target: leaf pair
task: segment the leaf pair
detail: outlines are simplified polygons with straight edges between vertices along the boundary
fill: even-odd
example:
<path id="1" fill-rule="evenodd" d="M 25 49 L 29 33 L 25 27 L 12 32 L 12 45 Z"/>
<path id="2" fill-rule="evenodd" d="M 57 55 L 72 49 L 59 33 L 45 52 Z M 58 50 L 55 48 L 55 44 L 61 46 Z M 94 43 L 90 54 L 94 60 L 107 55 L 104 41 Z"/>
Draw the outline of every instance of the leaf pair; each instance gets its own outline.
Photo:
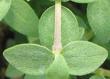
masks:
<path id="1" fill-rule="evenodd" d="M 49 75 L 52 75 L 52 73 L 59 73 L 62 75 L 66 73 L 66 74 L 79 75 L 84 75 L 90 73 L 94 71 L 104 62 L 107 57 L 107 51 L 103 48 L 95 44 L 85 41 L 75 41 L 70 43 L 63 48 L 61 53 L 59 54 L 53 55 L 52 51 L 51 51 L 45 47 L 35 44 L 23 44 L 12 47 L 4 51 L 4 55 L 8 62 L 18 69 L 19 70 L 27 74 L 34 75 L 41 75 L 51 72 Z M 62 71 L 62 70 L 65 71 L 60 73 L 60 69 Z M 55 72 L 58 71 L 59 71 L 59 72 Z M 48 76 L 50 77 L 52 76 Z M 62 79 L 62 76 L 61 77 Z"/>
<path id="2" fill-rule="evenodd" d="M 65 79 L 67 78 L 69 74 L 76 75 L 84 75 L 92 72 L 98 68 L 104 61 L 107 57 L 107 51 L 103 48 L 95 44 L 85 41 L 77 41 L 75 40 L 79 40 L 82 38 L 84 31 L 83 29 L 78 26 L 78 23 L 74 15 L 71 11 L 64 7 L 62 7 L 62 43 L 64 47 L 60 53 L 61 54 L 56 54 L 54 55 L 51 50 L 47 49 L 52 47 L 53 40 L 54 26 L 54 7 L 52 7 L 45 11 L 40 20 L 39 27 L 39 37 L 42 45 L 44 45 L 44 46 L 42 46 L 35 44 L 23 44 L 15 46 L 4 51 L 4 55 L 5 57 L 9 62 L 11 64 L 19 70 L 27 74 L 34 75 L 42 75 L 46 74 L 49 76 L 47 77 L 53 79 L 64 78 L 65 76 Z M 53 75 L 57 73 L 57 76 Z M 47 46 L 48 48 L 46 48 Z"/>

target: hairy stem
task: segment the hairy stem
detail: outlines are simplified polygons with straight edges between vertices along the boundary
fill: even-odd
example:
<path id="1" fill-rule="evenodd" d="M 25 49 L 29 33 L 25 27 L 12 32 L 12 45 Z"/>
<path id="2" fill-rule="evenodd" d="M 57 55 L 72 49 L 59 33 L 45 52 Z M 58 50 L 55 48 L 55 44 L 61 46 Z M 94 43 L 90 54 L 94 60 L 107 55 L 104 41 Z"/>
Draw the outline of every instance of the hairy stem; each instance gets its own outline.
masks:
<path id="1" fill-rule="evenodd" d="M 54 38 L 53 51 L 55 53 L 60 53 L 61 49 L 62 49 L 61 36 L 61 0 L 55 0 L 55 25 Z"/>

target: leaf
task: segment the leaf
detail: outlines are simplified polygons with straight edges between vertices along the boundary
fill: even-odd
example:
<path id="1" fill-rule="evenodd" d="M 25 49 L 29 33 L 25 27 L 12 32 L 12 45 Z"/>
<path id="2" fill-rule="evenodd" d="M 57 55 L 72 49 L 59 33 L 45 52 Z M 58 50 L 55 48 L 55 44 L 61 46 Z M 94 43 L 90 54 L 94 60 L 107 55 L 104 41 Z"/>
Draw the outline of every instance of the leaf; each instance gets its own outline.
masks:
<path id="1" fill-rule="evenodd" d="M 6 23 L 12 28 L 17 31 L 21 33 L 30 37 L 36 37 L 37 39 L 38 33 L 38 26 L 37 28 L 38 24 L 38 18 L 32 8 L 23 0 L 12 0 L 12 5 L 6 17 L 4 18 Z"/>
<path id="2" fill-rule="evenodd" d="M 104 43 L 108 43 L 110 40 L 110 29 L 107 28 L 110 28 L 110 7 L 109 9 L 110 4 L 110 0 L 98 0 L 97 2 L 91 3 L 88 5 L 87 14 L 89 22 L 96 36 L 95 39 L 96 42 L 106 44 Z"/>
<path id="3" fill-rule="evenodd" d="M 77 19 L 79 26 L 84 28 L 85 33 L 84 34 L 82 39 L 85 40 L 91 40 L 92 36 L 93 38 L 93 33 L 88 22 L 87 16 L 86 16 L 85 12 L 80 11 L 78 8 L 73 7 L 69 7 L 71 10 L 75 15 Z M 83 7 L 84 9 L 84 6 Z"/>
<path id="4" fill-rule="evenodd" d="M 43 1 L 45 0 L 43 0 L 38 1 L 36 2 L 39 3 L 41 5 L 50 5 L 52 3 L 48 0 Z"/>
<path id="5" fill-rule="evenodd" d="M 68 68 L 66 63 L 65 60 L 62 55 L 58 54 L 55 55 L 55 60 L 54 61 L 49 68 L 46 76 L 48 77 L 45 79 L 68 79 L 69 77 Z"/>
<path id="6" fill-rule="evenodd" d="M 90 78 L 91 79 L 107 79 L 102 76 L 95 75 Z"/>
<path id="7" fill-rule="evenodd" d="M 40 75 L 42 76 L 37 76 L 27 75 L 23 78 L 26 79 L 45 79 L 45 76 Z"/>
<path id="8" fill-rule="evenodd" d="M 68 2 L 70 0 L 60 0 L 63 2 Z M 52 1 L 56 1 L 54 0 L 49 0 Z"/>
<path id="9" fill-rule="evenodd" d="M 61 30 L 62 34 L 62 42 L 63 46 L 72 41 L 79 40 L 81 39 L 84 33 L 84 29 L 80 28 L 78 25 L 78 24 L 77 20 L 75 16 L 71 11 L 64 7 L 62 7 L 62 32 Z M 53 43 L 54 29 L 54 22 L 55 16 L 54 18 L 55 13 L 54 11 L 54 7 L 51 7 L 45 11 L 41 17 L 39 23 L 39 35 L 40 43 L 45 46 L 49 48 L 51 48 Z"/>
<path id="10" fill-rule="evenodd" d="M 73 2 L 82 3 L 90 3 L 95 1 L 97 0 L 62 0 L 62 2 L 73 1 Z M 54 0 L 49 0 L 52 1 L 56 1 Z"/>
<path id="11" fill-rule="evenodd" d="M 101 45 L 108 50 L 108 58 L 110 61 L 110 42 L 104 45 Z"/>
<path id="12" fill-rule="evenodd" d="M 90 30 L 88 24 L 87 26 L 87 22 L 86 24 L 84 20 L 82 17 L 78 16 L 76 16 L 80 27 L 84 28 L 85 30 L 85 32 L 82 39 L 85 40 L 90 40 L 93 36 L 93 32 Z"/>
<path id="13" fill-rule="evenodd" d="M 0 0 L 0 21 L 4 18 L 10 8 L 11 2 L 11 0 Z"/>
<path id="14" fill-rule="evenodd" d="M 63 50 L 62 49 L 62 53 L 68 65 L 70 74 L 75 75 L 83 75 L 93 72 L 104 62 L 107 57 L 108 53 L 107 50 L 102 47 L 99 46 L 90 42 L 84 41 L 74 41 L 76 42 L 72 42 L 65 46 Z"/>
<path id="15" fill-rule="evenodd" d="M 31 0 L 29 3 L 35 12 L 37 13 L 38 17 L 41 17 L 42 14 L 49 6 L 54 5 L 54 4 L 55 3 L 48 0 L 43 1 L 45 0 Z"/>
<path id="16" fill-rule="evenodd" d="M 95 1 L 97 0 L 69 0 L 71 1 L 79 3 L 90 3 Z"/>
<path id="17" fill-rule="evenodd" d="M 77 79 L 77 76 L 72 75 L 71 74 L 69 79 Z"/>
<path id="18" fill-rule="evenodd" d="M 14 78 L 19 77 L 23 75 L 23 73 L 19 71 L 15 68 L 13 66 L 9 65 L 6 72 L 6 76 L 9 77 Z"/>
<path id="19" fill-rule="evenodd" d="M 40 46 L 36 44 L 19 44 L 21 45 L 17 45 L 13 47 L 9 48 L 8 49 L 4 51 L 4 55 L 7 60 L 12 66 L 16 67 L 16 68 L 24 73 L 32 75 L 39 75 L 44 74 L 49 66 L 52 62 L 54 57 L 53 56 L 53 55 L 50 50 L 49 50 L 46 48 L 42 46 Z"/>

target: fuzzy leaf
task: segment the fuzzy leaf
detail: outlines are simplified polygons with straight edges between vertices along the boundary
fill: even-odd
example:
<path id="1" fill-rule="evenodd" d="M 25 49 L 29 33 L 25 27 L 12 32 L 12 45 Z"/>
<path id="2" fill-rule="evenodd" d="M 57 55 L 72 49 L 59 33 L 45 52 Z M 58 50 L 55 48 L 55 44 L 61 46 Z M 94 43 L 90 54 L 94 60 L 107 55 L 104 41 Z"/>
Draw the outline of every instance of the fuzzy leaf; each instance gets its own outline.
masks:
<path id="1" fill-rule="evenodd" d="M 37 28 L 38 24 L 38 18 L 32 8 L 23 0 L 12 0 L 12 5 L 6 17 L 4 18 L 6 23 L 15 30 L 21 33 L 30 37 L 36 37 L 37 38 L 38 33 L 37 29 L 38 30 Z"/>
<path id="2" fill-rule="evenodd" d="M 88 5 L 87 13 L 89 22 L 94 32 L 96 37 L 95 36 L 95 41 L 99 43 L 104 43 L 104 44 L 109 42 L 110 40 L 110 29 L 107 28 L 110 28 L 110 7 L 109 9 L 110 4 L 110 0 L 98 0 L 97 2 L 91 3 Z"/>
<path id="3" fill-rule="evenodd" d="M 46 74 L 47 78 L 45 79 L 68 79 L 69 77 L 68 68 L 64 58 L 62 55 L 56 54 L 55 56 L 55 60 L 54 61 L 49 68 L 48 71 L 47 76 Z"/>
<path id="4" fill-rule="evenodd" d="M 70 74 L 75 75 L 84 75 L 90 73 L 94 71 L 104 62 L 107 57 L 108 54 L 106 49 L 104 49 L 104 48 L 90 42 L 84 41 L 74 41 L 76 42 L 72 42 L 65 46 L 63 50 L 62 49 L 62 53 L 68 65 Z"/>
<path id="5" fill-rule="evenodd" d="M 0 22 L 2 20 L 7 13 L 10 8 L 11 2 L 11 0 L 0 0 Z"/>
<path id="6" fill-rule="evenodd" d="M 4 51 L 4 55 L 7 60 L 11 65 L 15 67 L 19 70 L 27 74 L 34 75 L 39 75 L 44 74 L 49 66 L 52 62 L 53 60 L 53 56 L 51 52 L 51 51 L 44 47 L 34 44 L 23 44 L 19 45 L 9 48 L 8 49 Z"/>
<path id="7" fill-rule="evenodd" d="M 78 25 L 77 19 L 76 18 L 74 14 L 68 9 L 64 7 L 62 7 L 62 32 L 61 30 L 62 34 L 62 42 L 63 46 L 72 41 L 79 40 L 81 39 L 84 33 L 84 29 L 80 28 Z M 54 29 L 55 21 L 54 23 L 55 16 L 54 7 L 51 7 L 45 11 L 41 17 L 40 21 L 39 22 L 39 36 L 41 44 L 49 48 L 51 48 L 53 43 Z"/>

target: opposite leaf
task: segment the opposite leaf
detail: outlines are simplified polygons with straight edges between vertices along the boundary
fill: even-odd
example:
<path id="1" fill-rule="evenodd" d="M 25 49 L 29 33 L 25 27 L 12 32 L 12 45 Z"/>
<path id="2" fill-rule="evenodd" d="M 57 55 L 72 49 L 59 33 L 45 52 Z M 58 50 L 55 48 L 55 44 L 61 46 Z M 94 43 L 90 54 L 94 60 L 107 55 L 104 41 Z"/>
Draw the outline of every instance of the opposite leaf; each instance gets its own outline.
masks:
<path id="1" fill-rule="evenodd" d="M 62 53 L 64 57 L 65 58 L 67 63 L 69 67 L 69 70 L 70 74 L 75 75 L 84 75 L 90 73 L 94 71 L 104 62 L 107 57 L 108 53 L 107 55 L 107 50 L 97 45 L 90 42 L 84 41 L 75 41 L 77 42 L 68 43 L 70 44 L 66 45 L 62 51 Z"/>
<path id="2" fill-rule="evenodd" d="M 62 25 L 61 23 L 62 28 L 61 30 L 62 36 L 61 34 L 62 38 L 62 42 L 63 46 L 67 44 L 72 41 L 79 40 L 81 39 L 84 33 L 84 29 L 80 28 L 78 24 L 77 20 L 74 14 L 68 9 L 64 7 L 62 7 Z M 55 21 L 55 11 L 54 7 L 51 7 L 45 11 L 40 19 L 39 26 L 39 36 L 41 44 L 47 47 L 51 48 L 53 44 L 54 29 Z"/>
<path id="3" fill-rule="evenodd" d="M 87 13 L 89 22 L 92 28 L 95 33 L 96 37 L 95 38 L 95 42 L 101 43 L 105 43 L 104 44 L 109 42 L 110 40 L 110 28 L 109 30 L 110 26 L 110 7 L 109 9 L 110 5 L 110 0 L 97 0 L 96 2 L 92 3 L 91 2 L 88 6 Z"/>
<path id="4" fill-rule="evenodd" d="M 2 20 L 7 13 L 9 9 L 11 4 L 11 0 L 0 0 L 0 22 Z"/>
<path id="5" fill-rule="evenodd" d="M 37 29 L 38 31 L 37 25 L 38 27 L 38 18 L 32 8 L 23 0 L 12 0 L 12 5 L 6 17 L 4 18 L 6 23 L 15 30 L 21 33 L 30 37 L 36 37 L 37 38 L 38 33 Z"/>
<path id="6" fill-rule="evenodd" d="M 53 62 L 53 58 L 54 58 L 52 53 L 51 52 L 51 51 L 44 47 L 34 44 L 20 44 L 22 45 L 18 45 L 10 48 L 4 51 L 4 55 L 7 60 L 11 65 L 15 67 L 19 70 L 27 74 L 34 75 L 40 75 L 45 74 L 46 71 L 50 64 Z"/>

